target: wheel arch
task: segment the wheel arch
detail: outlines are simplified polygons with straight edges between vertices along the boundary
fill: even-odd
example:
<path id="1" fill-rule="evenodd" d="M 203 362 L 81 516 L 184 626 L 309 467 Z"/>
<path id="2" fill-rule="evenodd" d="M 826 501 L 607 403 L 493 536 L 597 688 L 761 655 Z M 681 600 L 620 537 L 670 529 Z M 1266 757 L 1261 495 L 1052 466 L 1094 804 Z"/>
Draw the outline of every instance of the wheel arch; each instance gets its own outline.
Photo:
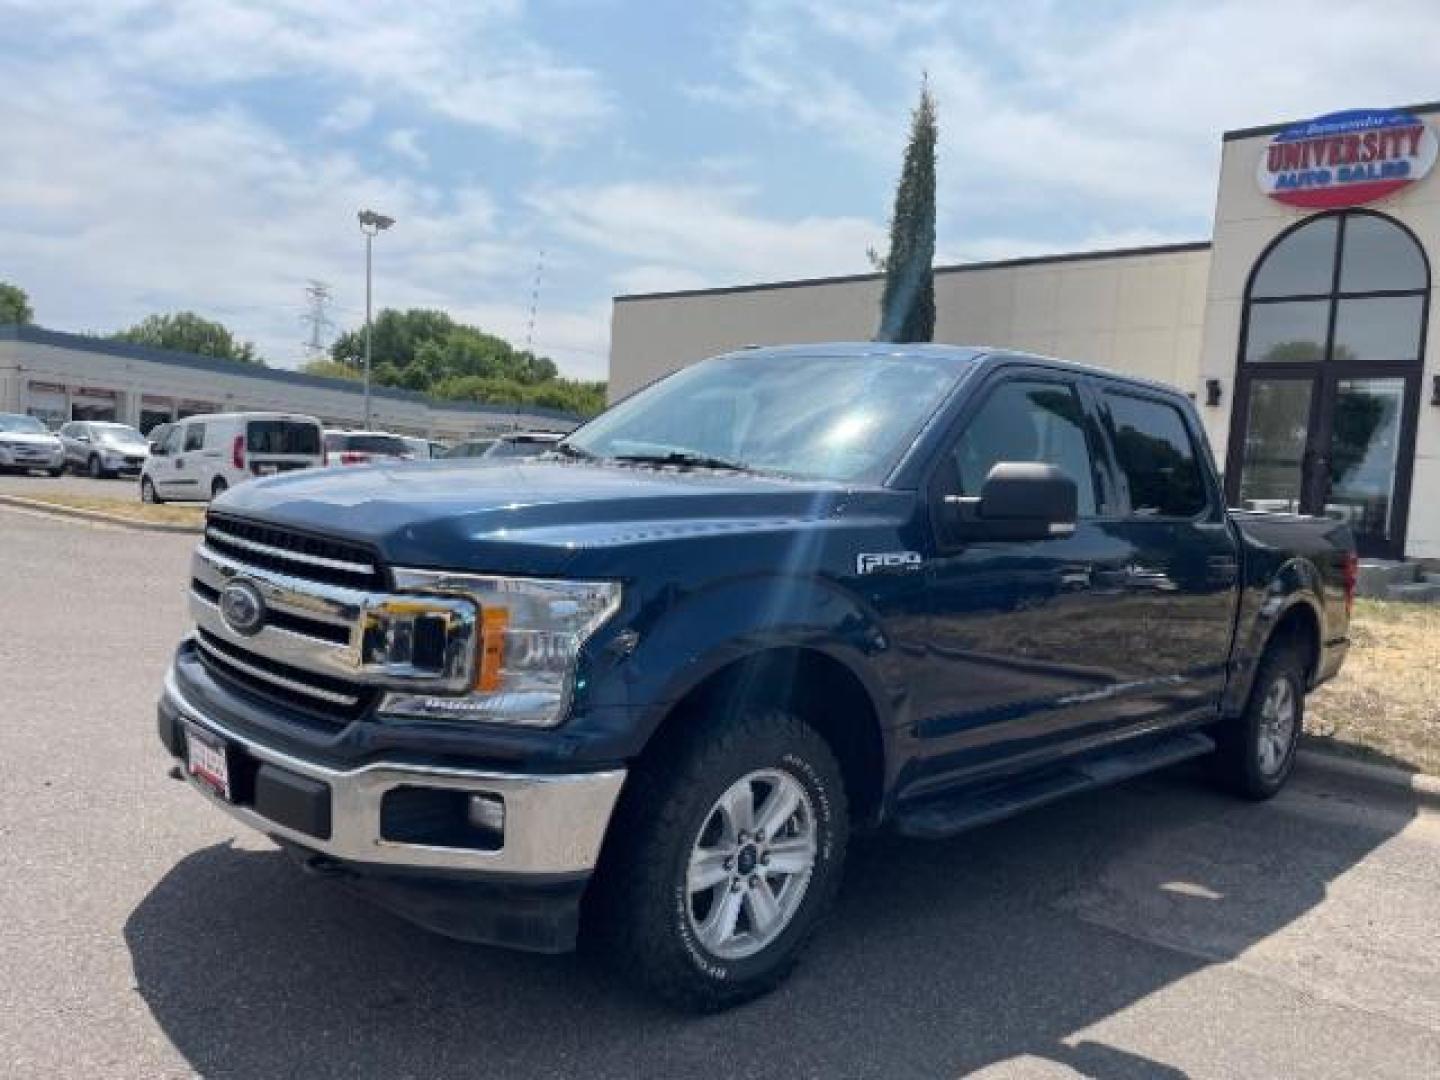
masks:
<path id="1" fill-rule="evenodd" d="M 857 824 L 877 824 L 884 804 L 886 753 L 881 712 L 867 682 L 844 660 L 819 648 L 776 644 L 727 661 L 697 680 L 667 708 L 645 746 L 644 756 L 664 753 L 669 742 L 682 736 L 697 719 L 739 707 L 776 706 L 797 712 L 826 741 L 840 766 L 853 819 Z"/>

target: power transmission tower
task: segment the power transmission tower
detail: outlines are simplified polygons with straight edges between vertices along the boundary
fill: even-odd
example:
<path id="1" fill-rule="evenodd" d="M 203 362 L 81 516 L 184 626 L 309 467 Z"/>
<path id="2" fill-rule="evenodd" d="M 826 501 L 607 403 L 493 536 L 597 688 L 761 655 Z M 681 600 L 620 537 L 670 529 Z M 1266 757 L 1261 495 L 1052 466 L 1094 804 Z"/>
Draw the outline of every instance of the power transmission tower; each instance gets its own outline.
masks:
<path id="1" fill-rule="evenodd" d="M 530 300 L 525 345 L 525 351 L 533 354 L 533 339 L 538 305 L 538 301 L 543 273 L 545 251 L 540 249 L 537 259 Z"/>
<path id="2" fill-rule="evenodd" d="M 335 325 L 328 315 L 328 308 L 333 298 L 329 284 L 313 279 L 306 284 L 306 309 L 300 320 L 310 328 L 304 346 L 308 359 L 312 361 L 323 358 L 328 345 L 329 332 Z"/>

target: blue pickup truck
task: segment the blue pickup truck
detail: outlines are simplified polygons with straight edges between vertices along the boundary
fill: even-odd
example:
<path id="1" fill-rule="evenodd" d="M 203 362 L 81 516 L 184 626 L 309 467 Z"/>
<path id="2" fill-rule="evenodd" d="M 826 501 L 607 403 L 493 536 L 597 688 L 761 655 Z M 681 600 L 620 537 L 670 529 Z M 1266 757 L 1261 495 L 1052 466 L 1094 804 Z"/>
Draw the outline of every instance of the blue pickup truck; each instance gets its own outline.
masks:
<path id="1" fill-rule="evenodd" d="M 437 462 L 307 471 L 237 487 L 211 506 L 189 585 L 195 632 L 177 650 L 158 708 L 159 734 L 180 775 L 227 813 L 270 836 L 309 869 L 337 877 L 408 919 L 454 937 L 553 953 L 591 942 L 658 995 L 689 1009 L 720 1009 L 769 990 L 790 970 L 839 888 L 849 835 L 861 829 L 937 838 L 1189 758 L 1207 758 L 1218 781 L 1251 800 L 1275 795 L 1291 772 L 1307 692 L 1335 674 L 1344 656 L 1357 568 L 1352 537 L 1343 522 L 1229 512 L 1193 405 L 1175 389 L 1037 356 L 959 347 L 840 344 L 736 351 L 686 368 L 619 403 L 536 460 Z"/>

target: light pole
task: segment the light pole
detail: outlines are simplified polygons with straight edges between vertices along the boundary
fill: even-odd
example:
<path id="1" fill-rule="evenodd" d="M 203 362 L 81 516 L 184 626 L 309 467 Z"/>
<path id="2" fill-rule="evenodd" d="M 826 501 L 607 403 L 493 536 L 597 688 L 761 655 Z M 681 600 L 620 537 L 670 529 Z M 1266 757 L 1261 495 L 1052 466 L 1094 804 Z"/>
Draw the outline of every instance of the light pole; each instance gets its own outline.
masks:
<path id="1" fill-rule="evenodd" d="M 374 235 L 394 225 L 394 219 L 369 209 L 359 211 L 358 218 L 361 229 L 366 238 L 366 333 L 365 337 L 363 426 L 367 431 L 371 426 L 371 378 L 372 344 L 372 247 Z"/>

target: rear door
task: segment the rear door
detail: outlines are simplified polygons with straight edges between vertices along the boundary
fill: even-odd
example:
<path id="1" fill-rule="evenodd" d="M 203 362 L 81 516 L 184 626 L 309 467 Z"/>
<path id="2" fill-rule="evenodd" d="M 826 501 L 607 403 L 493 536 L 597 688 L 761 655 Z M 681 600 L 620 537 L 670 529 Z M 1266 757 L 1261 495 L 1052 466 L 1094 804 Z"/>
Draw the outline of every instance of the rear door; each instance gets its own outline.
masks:
<path id="1" fill-rule="evenodd" d="M 1003 461 L 1044 462 L 1059 466 L 1077 483 L 1080 519 L 1073 535 L 1021 542 L 951 542 L 937 532 L 927 585 L 931 634 L 922 676 L 913 686 L 923 790 L 1043 761 L 1083 745 L 1102 743 L 1124 727 L 1115 694 L 1134 680 L 1138 654 L 1145 647 L 1132 616 L 1124 579 L 1130 546 L 1111 531 L 1118 506 L 1103 439 L 1079 377 L 1060 369 L 1003 368 L 979 391 L 950 447 L 941 455 L 926 495 L 933 512 L 945 494 L 976 495 L 993 465 Z"/>
<path id="2" fill-rule="evenodd" d="M 1218 708 L 1229 659 L 1239 581 L 1238 547 L 1234 527 L 1225 514 L 1212 462 L 1194 413 L 1174 396 L 1104 379 L 1096 383 L 1105 432 L 1116 464 L 1124 513 L 1110 530 L 1130 548 L 1126 586 L 1147 644 L 1134 659 L 1141 670 L 1144 710 L 1139 716 L 1147 726 L 1159 727 L 1194 719 Z"/>
<path id="3" fill-rule="evenodd" d="M 253 418 L 245 422 L 245 462 L 250 475 L 261 476 L 319 465 L 325 462 L 326 439 L 318 422 L 302 417 Z"/>

